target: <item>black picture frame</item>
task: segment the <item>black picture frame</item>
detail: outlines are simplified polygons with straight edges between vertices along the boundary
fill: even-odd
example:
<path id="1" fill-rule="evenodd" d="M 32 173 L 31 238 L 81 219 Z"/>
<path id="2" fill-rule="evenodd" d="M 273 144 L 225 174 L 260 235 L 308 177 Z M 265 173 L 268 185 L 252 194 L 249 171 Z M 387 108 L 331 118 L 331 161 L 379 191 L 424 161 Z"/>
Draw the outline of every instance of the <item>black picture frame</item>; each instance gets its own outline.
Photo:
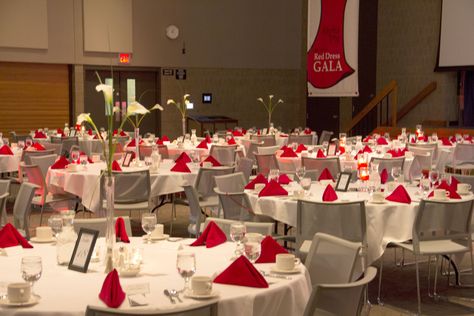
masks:
<path id="1" fill-rule="evenodd" d="M 75 137 L 76 135 L 76 130 L 75 128 L 71 128 L 69 132 L 69 135 L 67 136 L 71 137 Z"/>
<path id="2" fill-rule="evenodd" d="M 124 158 L 123 159 L 122 166 L 125 167 L 129 167 L 132 160 L 133 154 L 133 152 L 127 151 L 125 154 Z"/>
<path id="3" fill-rule="evenodd" d="M 350 172 L 341 172 L 338 177 L 336 185 L 335 190 L 341 192 L 347 192 L 352 175 L 352 173 Z"/>
<path id="4" fill-rule="evenodd" d="M 81 228 L 79 232 L 71 258 L 69 262 L 68 269 L 80 272 L 87 273 L 88 267 L 94 250 L 95 244 L 99 234 L 99 231 L 85 228 Z"/>

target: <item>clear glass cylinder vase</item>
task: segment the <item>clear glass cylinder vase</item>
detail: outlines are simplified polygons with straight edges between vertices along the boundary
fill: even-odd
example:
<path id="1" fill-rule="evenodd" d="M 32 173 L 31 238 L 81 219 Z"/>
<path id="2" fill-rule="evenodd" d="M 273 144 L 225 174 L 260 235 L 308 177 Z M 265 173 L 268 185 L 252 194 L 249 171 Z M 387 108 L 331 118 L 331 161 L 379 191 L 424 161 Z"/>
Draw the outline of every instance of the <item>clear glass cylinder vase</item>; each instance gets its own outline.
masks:
<path id="1" fill-rule="evenodd" d="M 104 200 L 104 208 L 106 220 L 106 245 L 105 268 L 105 272 L 107 273 L 113 270 L 113 251 L 116 239 L 115 233 L 114 216 L 114 201 L 115 179 L 112 175 L 105 174 L 103 183 Z"/>
<path id="2" fill-rule="evenodd" d="M 186 118 L 184 117 L 182 117 L 182 132 L 183 138 L 186 134 Z"/>
<path id="3" fill-rule="evenodd" d="M 139 152 L 139 148 L 140 134 L 139 129 L 137 126 L 134 130 L 135 148 L 135 160 L 138 162 L 140 159 Z"/>

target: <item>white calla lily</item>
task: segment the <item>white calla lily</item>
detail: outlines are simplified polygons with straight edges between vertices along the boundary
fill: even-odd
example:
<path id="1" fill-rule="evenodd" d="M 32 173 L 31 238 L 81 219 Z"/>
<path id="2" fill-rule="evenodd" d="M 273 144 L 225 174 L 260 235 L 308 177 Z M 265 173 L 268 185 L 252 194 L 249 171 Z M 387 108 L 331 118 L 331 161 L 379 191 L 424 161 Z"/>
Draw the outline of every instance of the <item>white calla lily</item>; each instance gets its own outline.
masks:
<path id="1" fill-rule="evenodd" d="M 285 102 L 281 99 L 277 99 L 279 100 L 275 103 L 271 102 L 274 97 L 273 93 L 272 95 L 268 95 L 268 103 L 264 103 L 266 102 L 261 97 L 257 98 L 257 101 L 261 102 L 264 106 L 268 114 L 268 123 L 270 128 L 271 122 L 272 114 L 278 104 L 283 103 Z"/>
<path id="2" fill-rule="evenodd" d="M 91 122 L 91 120 L 90 113 L 82 113 L 77 116 L 76 125 L 82 125 L 84 121 L 85 122 Z"/>
<path id="3" fill-rule="evenodd" d="M 157 109 L 161 111 L 165 110 L 164 109 L 161 105 L 157 103 L 157 104 L 154 105 L 150 110 L 150 111 L 154 110 L 158 110 Z"/>
<path id="4" fill-rule="evenodd" d="M 110 105 L 112 104 L 113 96 L 113 90 L 112 86 L 105 84 L 100 84 L 96 86 L 96 91 L 99 92 L 103 92 L 105 103 L 106 101 L 106 104 Z"/>
<path id="5" fill-rule="evenodd" d="M 149 113 L 151 112 L 138 102 L 136 100 L 128 105 L 127 111 L 127 115 L 129 116 L 141 114 L 144 115 Z"/>

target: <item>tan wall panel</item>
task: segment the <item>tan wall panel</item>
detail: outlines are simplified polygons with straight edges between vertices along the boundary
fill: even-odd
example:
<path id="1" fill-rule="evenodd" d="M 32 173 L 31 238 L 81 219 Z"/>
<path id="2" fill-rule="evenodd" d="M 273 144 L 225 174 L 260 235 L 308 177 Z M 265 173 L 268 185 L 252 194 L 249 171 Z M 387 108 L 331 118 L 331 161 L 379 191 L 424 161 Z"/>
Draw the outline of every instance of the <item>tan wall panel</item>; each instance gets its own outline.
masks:
<path id="1" fill-rule="evenodd" d="M 0 62 L 0 131 L 6 135 L 13 130 L 19 134 L 23 134 L 29 132 L 29 130 L 41 127 L 55 128 L 64 126 L 64 123 L 69 121 L 69 105 L 70 99 L 68 66 L 55 64 L 10 63 Z"/>

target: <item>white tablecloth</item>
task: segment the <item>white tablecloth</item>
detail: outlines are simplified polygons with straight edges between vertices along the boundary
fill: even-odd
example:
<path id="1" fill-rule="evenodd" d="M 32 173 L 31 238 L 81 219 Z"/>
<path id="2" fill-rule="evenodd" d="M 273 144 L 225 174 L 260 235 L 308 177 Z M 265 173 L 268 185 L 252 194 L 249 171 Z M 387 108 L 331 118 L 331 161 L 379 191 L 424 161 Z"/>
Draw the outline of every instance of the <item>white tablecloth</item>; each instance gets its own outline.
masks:
<path id="1" fill-rule="evenodd" d="M 18 171 L 19 165 L 19 163 L 21 159 L 21 151 L 17 152 L 19 153 L 14 153 L 14 155 L 0 155 L 0 173 L 7 172 L 13 172 Z"/>
<path id="2" fill-rule="evenodd" d="M 105 275 L 102 263 L 91 263 L 87 274 L 76 272 L 56 264 L 56 246 L 49 244 L 34 244 L 34 249 L 24 249 L 21 255 L 10 257 L 0 256 L 0 263 L 3 273 L 0 281 L 6 283 L 22 281 L 20 270 L 21 256 L 38 255 L 42 257 L 43 265 L 43 274 L 34 287 L 35 292 L 41 296 L 40 302 L 34 306 L 19 308 L 0 308 L 0 315 L 23 315 L 27 314 L 44 315 L 84 315 L 87 305 L 106 307 L 98 297 Z M 270 285 L 267 289 L 218 284 L 213 284 L 213 289 L 218 291 L 218 312 L 219 316 L 248 315 L 262 316 L 271 315 L 280 316 L 302 315 L 311 291 L 309 275 L 302 266 L 302 272 L 291 276 L 291 280 L 267 278 Z M 150 288 L 148 299 L 149 305 L 145 307 L 130 307 L 127 298 L 119 308 L 136 311 L 143 309 L 154 309 L 162 311 L 172 311 L 174 307 L 197 306 L 212 302 L 195 300 L 182 297 L 184 303 L 171 304 L 169 300 L 163 293 L 164 289 L 181 289 L 184 283 L 176 269 L 176 258 L 179 242 L 162 241 L 149 245 L 144 244 L 141 238 L 132 238 L 131 245 L 144 248 L 144 262 L 140 274 L 133 278 L 120 278 L 122 288 L 134 284 L 148 283 Z M 193 251 L 196 255 L 196 275 L 204 275 L 211 276 L 222 271 L 232 262 L 228 259 L 233 255 L 235 244 L 228 243 L 209 249 L 202 247 L 184 247 L 186 251 Z M 270 271 L 272 264 L 257 264 L 256 269 Z M 190 240 L 183 240 L 182 245 L 190 244 Z M 105 241 L 101 238 L 97 243 L 103 245 Z"/>

